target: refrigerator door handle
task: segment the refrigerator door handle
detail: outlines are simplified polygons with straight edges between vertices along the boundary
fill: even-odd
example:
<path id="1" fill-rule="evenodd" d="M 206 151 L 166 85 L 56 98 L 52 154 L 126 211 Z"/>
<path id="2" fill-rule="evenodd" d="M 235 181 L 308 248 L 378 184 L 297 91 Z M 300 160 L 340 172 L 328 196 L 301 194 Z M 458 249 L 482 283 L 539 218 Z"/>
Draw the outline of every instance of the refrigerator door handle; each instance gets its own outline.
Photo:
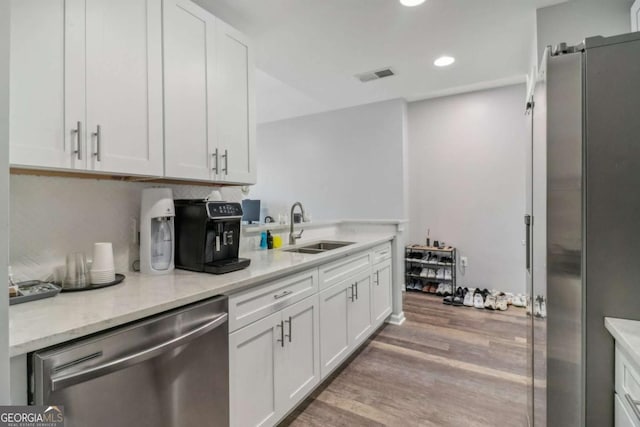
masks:
<path id="1" fill-rule="evenodd" d="M 525 235 L 526 245 L 526 268 L 529 272 L 531 269 L 531 219 L 531 215 L 524 215 L 525 228 L 525 232 L 526 236 Z"/>
<path id="2" fill-rule="evenodd" d="M 228 320 L 228 313 L 223 313 L 205 324 L 184 334 L 172 339 L 134 354 L 125 356 L 79 372 L 72 373 L 55 378 L 51 378 L 50 382 L 51 390 L 54 391 L 96 378 L 134 365 L 150 359 L 159 355 L 169 350 L 188 343 L 223 324 Z"/>

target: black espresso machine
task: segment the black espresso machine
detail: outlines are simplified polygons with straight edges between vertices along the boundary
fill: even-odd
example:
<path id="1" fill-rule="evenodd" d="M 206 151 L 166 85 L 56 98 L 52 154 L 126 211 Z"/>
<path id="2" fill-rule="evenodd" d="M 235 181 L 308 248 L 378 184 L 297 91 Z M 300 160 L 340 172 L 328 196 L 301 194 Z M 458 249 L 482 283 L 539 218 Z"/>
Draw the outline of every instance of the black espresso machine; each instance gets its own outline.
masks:
<path id="1" fill-rule="evenodd" d="M 194 200 L 175 200 L 175 267 L 187 270 L 217 274 L 222 274 L 242 269 L 249 266 L 251 260 L 238 257 L 240 242 L 241 220 L 243 214 L 241 204 L 236 203 L 196 199 Z"/>

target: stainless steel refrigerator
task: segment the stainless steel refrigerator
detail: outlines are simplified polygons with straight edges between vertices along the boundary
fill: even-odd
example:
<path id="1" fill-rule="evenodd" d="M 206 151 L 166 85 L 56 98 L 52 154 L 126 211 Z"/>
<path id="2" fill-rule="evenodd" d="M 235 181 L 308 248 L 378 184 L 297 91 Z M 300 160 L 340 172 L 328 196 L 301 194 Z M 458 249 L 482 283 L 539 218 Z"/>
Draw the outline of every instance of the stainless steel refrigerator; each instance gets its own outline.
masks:
<path id="1" fill-rule="evenodd" d="M 604 317 L 616 317 L 640 320 L 640 32 L 614 37 L 593 37 L 574 47 L 562 45 L 546 50 L 533 97 L 528 105 L 532 138 L 528 151 L 527 241 L 527 275 L 532 304 L 530 323 L 530 371 L 532 383 L 529 405 L 532 424 L 536 426 L 562 427 L 579 426 L 595 427 L 612 426 L 614 422 L 614 342 L 604 327 Z"/>

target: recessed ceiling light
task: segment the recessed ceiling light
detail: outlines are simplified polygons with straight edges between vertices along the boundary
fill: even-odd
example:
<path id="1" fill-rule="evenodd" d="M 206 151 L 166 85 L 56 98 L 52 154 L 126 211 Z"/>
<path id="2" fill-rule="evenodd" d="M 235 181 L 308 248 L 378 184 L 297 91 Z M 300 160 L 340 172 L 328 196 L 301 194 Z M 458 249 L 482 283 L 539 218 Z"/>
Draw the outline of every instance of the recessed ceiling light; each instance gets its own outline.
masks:
<path id="1" fill-rule="evenodd" d="M 448 56 L 441 56 L 434 61 L 434 65 L 440 67 L 445 67 L 450 65 L 454 63 L 455 62 L 455 58 Z"/>
<path id="2" fill-rule="evenodd" d="M 402 5 L 409 7 L 417 6 L 425 2 L 425 0 L 399 0 Z"/>

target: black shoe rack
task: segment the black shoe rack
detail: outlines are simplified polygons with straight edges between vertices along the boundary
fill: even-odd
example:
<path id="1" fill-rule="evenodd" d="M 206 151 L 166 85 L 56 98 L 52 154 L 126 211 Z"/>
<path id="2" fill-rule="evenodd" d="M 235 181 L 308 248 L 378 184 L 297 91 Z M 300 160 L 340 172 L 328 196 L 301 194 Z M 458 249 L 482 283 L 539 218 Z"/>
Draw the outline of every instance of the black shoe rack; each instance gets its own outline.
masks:
<path id="1" fill-rule="evenodd" d="M 437 247 L 417 245 L 410 245 L 405 247 L 405 290 L 409 292 L 416 292 L 431 293 L 427 291 L 431 284 L 437 287 L 439 283 L 450 284 L 453 294 L 456 289 L 457 255 L 456 248 L 450 246 L 442 247 Z M 450 278 L 426 277 L 420 274 L 424 268 L 434 270 L 450 271 Z M 423 290 L 412 289 L 409 285 L 417 281 L 422 284 Z M 429 260 L 429 256 L 438 258 L 437 263 Z M 416 256 L 420 253 L 420 257 Z M 444 257 L 445 261 L 441 261 Z"/>

